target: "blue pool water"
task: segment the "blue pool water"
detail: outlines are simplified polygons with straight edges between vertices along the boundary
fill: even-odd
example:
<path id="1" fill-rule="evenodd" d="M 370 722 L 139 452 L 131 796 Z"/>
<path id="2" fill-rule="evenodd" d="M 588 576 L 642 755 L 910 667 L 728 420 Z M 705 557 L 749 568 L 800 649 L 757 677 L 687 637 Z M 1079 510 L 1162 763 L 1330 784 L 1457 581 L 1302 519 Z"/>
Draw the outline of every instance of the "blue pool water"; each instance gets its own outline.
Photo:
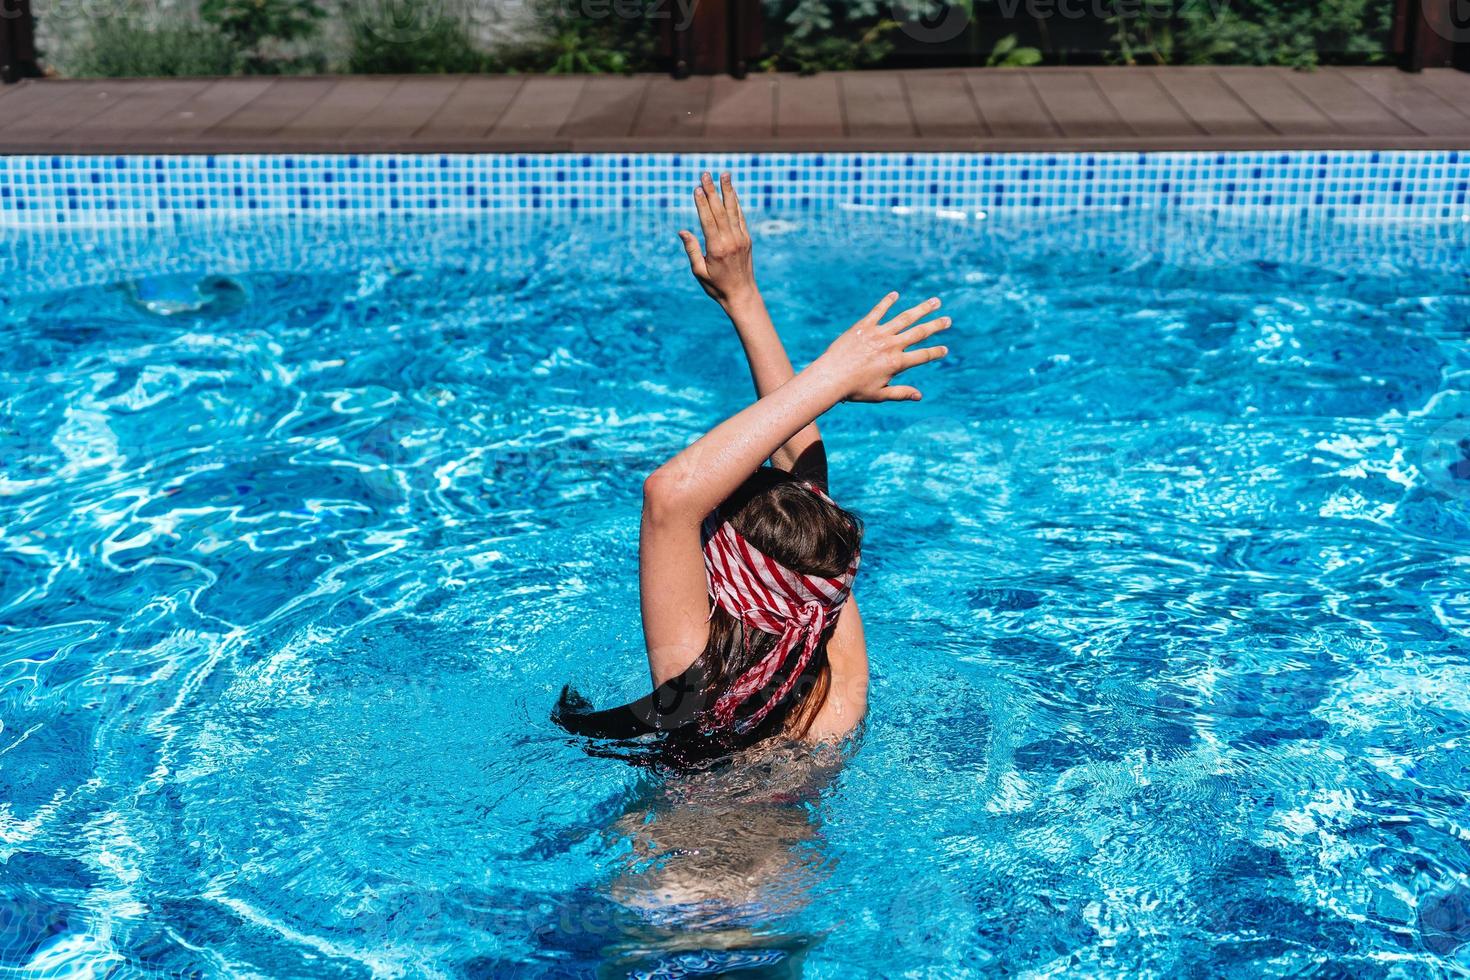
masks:
<path id="1" fill-rule="evenodd" d="M 220 224 L 168 234 L 6 232 L 0 255 L 0 456 L 0 973 L 309 977 L 682 976 L 747 967 L 751 976 L 1426 976 L 1470 972 L 1470 561 L 1470 226 L 1104 212 L 982 220 L 824 210 L 759 214 L 757 270 L 797 359 L 808 359 L 888 289 L 947 298 L 953 356 L 920 374 L 922 405 L 841 406 L 825 421 L 836 497 L 868 520 L 861 594 L 874 667 L 869 726 L 845 759 L 784 759 L 687 783 L 587 756 L 546 720 L 557 690 L 570 680 L 599 702 L 636 695 L 645 676 L 634 581 L 640 480 L 652 467 L 749 396 L 738 344 L 686 273 L 674 214 L 445 216 Z"/>

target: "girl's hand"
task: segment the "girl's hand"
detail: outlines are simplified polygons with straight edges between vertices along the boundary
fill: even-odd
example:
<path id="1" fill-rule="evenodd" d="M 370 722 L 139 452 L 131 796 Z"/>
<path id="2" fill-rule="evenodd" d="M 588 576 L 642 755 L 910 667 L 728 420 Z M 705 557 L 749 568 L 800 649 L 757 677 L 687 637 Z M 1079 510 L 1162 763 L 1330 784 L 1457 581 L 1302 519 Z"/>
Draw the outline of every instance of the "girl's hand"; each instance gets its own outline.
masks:
<path id="1" fill-rule="evenodd" d="M 836 385 L 842 400 L 870 402 L 901 400 L 918 400 L 923 396 L 911 386 L 895 386 L 888 383 L 897 375 L 910 368 L 947 356 L 948 347 L 936 346 L 910 351 L 906 349 L 948 328 L 952 321 L 947 317 L 919 322 L 940 307 L 940 300 L 933 298 L 903 312 L 885 323 L 880 322 L 897 300 L 899 293 L 889 294 L 862 319 L 834 341 L 811 368 Z"/>
<path id="2" fill-rule="evenodd" d="M 701 184 L 694 192 L 695 202 L 705 243 L 703 253 L 695 236 L 686 230 L 679 232 L 695 276 L 708 295 L 728 309 L 730 304 L 756 295 L 752 258 L 752 246 L 739 201 L 728 173 L 722 175 L 720 193 L 716 192 L 714 181 L 709 173 L 703 173 Z"/>

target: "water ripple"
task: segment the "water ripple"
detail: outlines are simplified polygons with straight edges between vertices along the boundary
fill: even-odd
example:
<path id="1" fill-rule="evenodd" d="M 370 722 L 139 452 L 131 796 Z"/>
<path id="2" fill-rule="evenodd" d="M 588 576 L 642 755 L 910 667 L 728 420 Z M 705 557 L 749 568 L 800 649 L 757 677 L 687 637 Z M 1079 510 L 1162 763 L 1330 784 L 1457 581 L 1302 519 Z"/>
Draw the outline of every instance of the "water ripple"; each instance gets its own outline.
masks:
<path id="1" fill-rule="evenodd" d="M 925 375 L 925 403 L 889 412 L 842 405 L 827 419 L 836 493 L 869 520 L 862 600 L 873 653 L 872 716 L 850 760 L 773 757 L 703 780 L 672 783 L 581 751 L 547 723 L 547 708 L 567 679 L 601 701 L 634 693 L 643 675 L 635 575 L 639 481 L 656 463 L 748 397 L 737 344 L 688 279 L 666 215 L 263 225 L 7 243 L 0 372 L 0 970 L 51 974 L 340 976 L 657 975 L 747 967 L 812 975 L 1441 975 L 1470 973 L 1470 704 L 1464 640 L 1470 619 L 1470 413 L 1470 239 L 1464 226 L 1221 223 L 1209 216 L 1064 215 L 971 223 L 848 213 L 793 216 L 761 243 L 762 280 L 799 362 L 889 288 L 946 295 L 956 355 Z"/>

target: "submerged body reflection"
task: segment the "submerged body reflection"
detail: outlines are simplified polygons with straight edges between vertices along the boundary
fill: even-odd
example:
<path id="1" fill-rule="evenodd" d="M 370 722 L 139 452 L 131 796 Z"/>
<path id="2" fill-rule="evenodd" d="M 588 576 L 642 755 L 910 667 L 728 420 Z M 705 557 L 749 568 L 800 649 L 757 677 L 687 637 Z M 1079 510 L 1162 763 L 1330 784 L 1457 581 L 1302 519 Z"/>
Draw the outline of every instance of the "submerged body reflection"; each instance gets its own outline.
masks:
<path id="1" fill-rule="evenodd" d="M 637 924 L 604 951 L 604 976 L 734 975 L 744 977 L 799 977 L 807 949 L 820 938 L 793 925 L 825 876 L 827 862 L 821 832 L 820 799 L 832 784 L 853 742 L 841 746 L 786 743 L 750 749 L 716 770 L 664 777 L 634 801 L 607 831 L 629 845 L 627 864 L 607 887 L 607 897 Z"/>

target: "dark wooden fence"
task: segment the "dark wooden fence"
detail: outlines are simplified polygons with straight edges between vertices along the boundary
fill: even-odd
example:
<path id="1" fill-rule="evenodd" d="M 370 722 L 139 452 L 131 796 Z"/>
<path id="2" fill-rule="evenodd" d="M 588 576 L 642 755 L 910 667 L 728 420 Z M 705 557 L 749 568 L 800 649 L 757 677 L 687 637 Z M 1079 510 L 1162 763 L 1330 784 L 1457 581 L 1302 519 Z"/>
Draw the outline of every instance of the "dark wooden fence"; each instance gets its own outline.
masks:
<path id="1" fill-rule="evenodd" d="M 1396 0 L 1392 46 L 1402 68 L 1409 71 L 1417 71 L 1429 67 L 1457 67 L 1470 71 L 1470 8 L 1460 0 Z"/>
<path id="2" fill-rule="evenodd" d="M 690 22 L 679 29 L 672 18 L 664 20 L 663 52 L 675 77 L 685 77 L 691 74 L 729 74 L 741 79 L 760 54 L 762 42 L 762 16 L 760 0 L 697 0 Z"/>
<path id="3" fill-rule="evenodd" d="M 0 81 L 11 83 L 25 77 L 33 77 L 40 74 L 34 38 L 34 23 L 29 0 L 0 0 Z"/>

